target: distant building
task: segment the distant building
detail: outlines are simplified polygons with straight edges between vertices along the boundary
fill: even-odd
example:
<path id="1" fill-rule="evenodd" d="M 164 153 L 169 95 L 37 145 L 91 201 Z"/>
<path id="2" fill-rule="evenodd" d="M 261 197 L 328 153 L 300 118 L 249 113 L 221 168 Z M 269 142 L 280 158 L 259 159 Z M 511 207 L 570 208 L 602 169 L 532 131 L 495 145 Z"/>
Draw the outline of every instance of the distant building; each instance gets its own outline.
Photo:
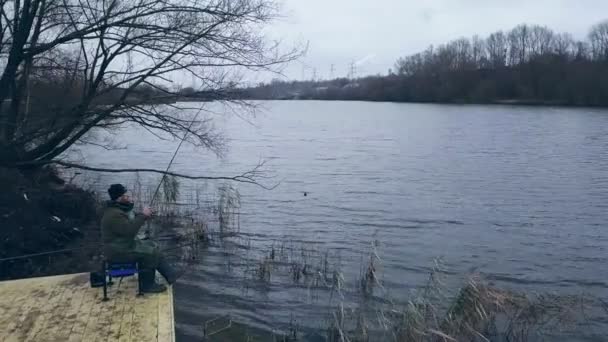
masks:
<path id="1" fill-rule="evenodd" d="M 357 82 L 351 82 L 349 83 L 345 85 L 344 85 L 343 89 L 347 89 L 358 88 L 360 87 L 360 84 Z"/>

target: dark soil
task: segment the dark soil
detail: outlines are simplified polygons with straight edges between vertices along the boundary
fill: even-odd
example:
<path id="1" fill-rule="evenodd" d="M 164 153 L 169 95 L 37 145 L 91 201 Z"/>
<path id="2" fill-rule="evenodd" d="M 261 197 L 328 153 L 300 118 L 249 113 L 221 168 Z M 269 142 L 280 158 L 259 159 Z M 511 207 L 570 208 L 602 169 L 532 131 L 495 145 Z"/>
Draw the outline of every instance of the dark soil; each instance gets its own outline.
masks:
<path id="1" fill-rule="evenodd" d="M 0 169 L 0 280 L 47 275 L 71 273 L 90 271 L 94 269 L 98 259 L 100 235 L 96 217 L 96 202 L 94 194 L 63 182 L 52 168 L 32 170 Z M 87 248 L 71 251 L 11 260 L 4 259 L 25 255 L 80 247 L 81 246 L 90 246 Z"/>

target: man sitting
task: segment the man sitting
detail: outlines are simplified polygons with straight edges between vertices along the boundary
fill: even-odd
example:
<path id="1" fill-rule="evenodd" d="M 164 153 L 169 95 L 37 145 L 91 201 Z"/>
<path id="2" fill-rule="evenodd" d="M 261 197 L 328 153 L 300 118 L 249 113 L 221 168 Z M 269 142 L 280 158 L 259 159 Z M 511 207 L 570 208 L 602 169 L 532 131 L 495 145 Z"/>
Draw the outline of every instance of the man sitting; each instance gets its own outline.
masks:
<path id="1" fill-rule="evenodd" d="M 159 271 L 169 284 L 173 284 L 177 279 L 176 273 L 166 261 L 154 243 L 150 241 L 142 241 L 135 238 L 139 230 L 143 225 L 153 214 L 151 208 L 145 207 L 141 214 L 135 214 L 133 210 L 134 205 L 124 186 L 120 184 L 112 184 L 108 190 L 110 198 L 106 203 L 101 221 L 101 226 L 105 259 L 110 262 L 138 262 L 140 271 L 139 272 L 143 292 L 156 293 L 166 291 L 166 286 L 155 283 L 155 270 Z"/>

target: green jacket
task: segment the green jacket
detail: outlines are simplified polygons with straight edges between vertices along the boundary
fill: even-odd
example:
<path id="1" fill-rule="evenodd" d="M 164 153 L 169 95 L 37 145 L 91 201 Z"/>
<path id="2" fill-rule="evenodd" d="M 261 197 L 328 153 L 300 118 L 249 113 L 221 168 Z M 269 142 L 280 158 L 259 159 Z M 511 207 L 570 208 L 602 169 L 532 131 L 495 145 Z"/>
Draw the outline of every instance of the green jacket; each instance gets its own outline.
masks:
<path id="1" fill-rule="evenodd" d="M 145 219 L 143 215 L 136 215 L 131 219 L 128 212 L 121 208 L 120 204 L 112 201 L 108 201 L 101 220 L 101 228 L 104 247 L 104 254 L 106 258 L 112 258 L 118 256 L 127 255 L 134 252 L 136 245 L 135 238 L 140 228 L 144 225 Z"/>

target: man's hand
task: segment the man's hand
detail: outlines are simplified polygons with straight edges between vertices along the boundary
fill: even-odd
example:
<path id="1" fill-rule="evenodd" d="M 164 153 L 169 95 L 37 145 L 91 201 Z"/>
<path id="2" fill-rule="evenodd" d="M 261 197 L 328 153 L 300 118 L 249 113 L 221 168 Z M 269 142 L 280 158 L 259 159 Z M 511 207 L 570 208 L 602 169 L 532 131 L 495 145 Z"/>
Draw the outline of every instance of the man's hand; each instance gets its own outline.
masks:
<path id="1" fill-rule="evenodd" d="M 145 218 L 150 218 L 153 214 L 153 212 L 151 208 L 149 207 L 144 207 L 142 213 Z"/>

